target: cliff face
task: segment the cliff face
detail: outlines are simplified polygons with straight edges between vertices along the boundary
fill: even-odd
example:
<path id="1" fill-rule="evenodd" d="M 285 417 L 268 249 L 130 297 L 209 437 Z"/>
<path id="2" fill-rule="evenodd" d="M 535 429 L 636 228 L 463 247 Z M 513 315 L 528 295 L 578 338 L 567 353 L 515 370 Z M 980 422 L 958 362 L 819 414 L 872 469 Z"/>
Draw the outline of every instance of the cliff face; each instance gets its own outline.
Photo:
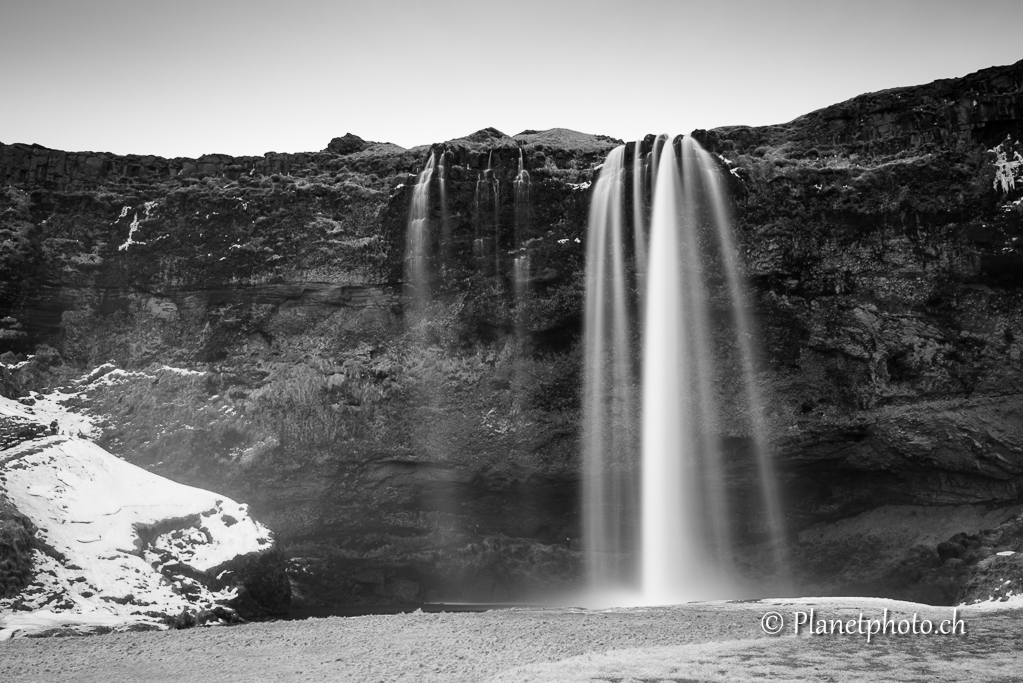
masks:
<path id="1" fill-rule="evenodd" d="M 1019 334 L 1023 255 L 1021 228 L 1020 88 L 1023 64 L 953 80 L 868 95 L 769 129 L 723 128 L 704 134 L 705 140 L 738 165 L 739 220 L 746 236 L 748 272 L 757 289 L 767 353 L 775 368 L 773 382 L 784 396 L 801 399 L 795 412 L 776 424 L 789 430 L 782 450 L 807 455 L 804 465 L 846 468 L 850 476 L 848 496 L 830 491 L 843 515 L 842 499 L 870 495 L 891 502 L 893 481 L 878 481 L 878 463 L 900 461 L 899 479 L 906 482 L 898 501 L 943 504 L 979 500 L 1016 500 L 1020 494 Z M 871 473 L 871 487 L 855 481 L 858 472 Z"/>
<path id="2" fill-rule="evenodd" d="M 254 515 L 273 529 L 295 558 L 296 596 L 307 600 L 389 602 L 438 597 L 499 598 L 530 587 L 574 581 L 577 571 L 576 464 L 579 305 L 589 177 L 612 143 L 564 131 L 519 136 L 528 145 L 533 197 L 533 255 L 529 355 L 512 348 L 517 311 L 501 250 L 511 248 L 514 210 L 504 193 L 490 215 L 488 268 L 478 269 L 474 256 L 477 176 L 489 165 L 506 194 L 517 171 L 520 143 L 492 130 L 452 143 L 449 164 L 450 259 L 431 285 L 436 294 L 430 321 L 414 324 L 405 316 L 402 277 L 405 234 L 412 185 L 427 150 L 408 152 L 379 145 L 314 155 L 289 175 L 245 173 L 232 180 L 229 173 L 167 180 L 164 169 L 81 191 L 77 175 L 53 186 L 11 185 L 6 188 L 5 221 L 13 237 L 4 293 L 7 341 L 13 350 L 30 352 L 39 341 L 52 343 L 64 365 L 37 362 L 8 373 L 9 389 L 63 381 L 64 367 L 93 368 L 109 360 L 137 373 L 96 389 L 81 407 L 107 417 L 102 446 L 178 481 L 213 488 L 251 503 Z M 199 369 L 199 374 L 182 374 L 163 367 Z"/>
<path id="3" fill-rule="evenodd" d="M 434 221 L 445 233 L 430 253 L 429 314 L 413 314 L 403 264 L 411 191 L 429 149 L 406 150 L 345 135 L 322 152 L 237 159 L 214 155 L 192 160 L 68 153 L 21 145 L 0 146 L 0 270 L 0 343 L 15 354 L 37 353 L 17 369 L 8 355 L 1 384 L 8 395 L 60 384 L 73 374 L 111 360 L 130 373 L 94 387 L 79 408 L 105 417 L 102 446 L 160 474 L 250 502 L 254 516 L 274 530 L 290 560 L 296 599 L 304 604 L 507 599 L 577 583 L 581 309 L 589 185 L 615 140 L 557 129 L 509 137 L 491 128 L 433 148 L 444 152 L 446 211 L 434 196 Z M 955 534 L 1009 523 L 1023 496 L 1022 341 L 1023 325 L 1023 62 L 933 84 L 866 95 L 779 126 L 694 132 L 727 168 L 739 236 L 762 338 L 762 384 L 793 535 L 796 579 L 808 591 L 859 591 L 952 600 L 977 557 L 949 568 L 935 546 Z M 528 207 L 513 201 L 520 154 L 530 177 Z M 529 251 L 528 286 L 516 293 L 512 259 Z M 986 536 L 987 548 L 1013 543 Z"/>
<path id="4" fill-rule="evenodd" d="M 1023 294 L 1021 97 L 1022 63 L 932 84 L 865 95 L 779 126 L 762 129 L 729 128 L 706 132 L 703 140 L 733 162 L 741 181 L 734 184 L 751 280 L 755 283 L 776 413 L 773 418 L 779 459 L 788 478 L 790 519 L 818 523 L 799 547 L 811 576 L 839 576 L 824 585 L 855 584 L 872 593 L 905 582 L 906 567 L 880 569 L 902 554 L 891 549 L 913 546 L 900 530 L 914 527 L 943 541 L 963 525 L 995 526 L 998 520 L 940 523 L 933 507 L 982 503 L 1017 509 L 1023 490 L 1023 425 L 1019 328 Z M 876 522 L 849 539 L 841 521 L 871 510 Z M 940 580 L 910 597 L 953 600 L 955 589 Z M 831 561 L 819 557 L 831 532 L 839 550 Z M 936 572 L 942 563 L 931 554 L 923 563 Z M 906 522 L 906 514 L 927 516 Z"/>

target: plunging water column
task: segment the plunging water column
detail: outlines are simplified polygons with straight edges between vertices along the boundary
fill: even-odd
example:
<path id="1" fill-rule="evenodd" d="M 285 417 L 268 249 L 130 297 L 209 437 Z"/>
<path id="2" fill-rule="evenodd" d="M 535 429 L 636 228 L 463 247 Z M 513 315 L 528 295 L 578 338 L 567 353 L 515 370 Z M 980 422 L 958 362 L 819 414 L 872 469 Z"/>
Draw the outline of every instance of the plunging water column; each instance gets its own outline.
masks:
<path id="1" fill-rule="evenodd" d="M 624 146 L 610 152 L 593 191 L 588 238 L 584 458 L 584 539 L 590 585 L 598 589 L 639 589 L 639 597 L 623 598 L 650 605 L 750 594 L 748 585 L 741 588 L 734 557 L 741 527 L 743 543 L 767 545 L 774 553 L 767 571 L 778 571 L 783 563 L 781 517 L 755 376 L 751 329 L 717 164 L 690 136 L 679 141 L 657 137 L 645 155 L 637 141 L 632 156 L 633 269 L 628 268 L 623 249 Z M 724 436 L 744 444 L 758 481 L 751 487 L 727 485 Z M 640 341 L 634 342 L 628 313 L 631 308 L 642 314 Z M 629 359 L 642 349 L 639 395 Z M 651 207 L 648 224 L 645 211 L 647 170 Z M 641 403 L 641 415 L 635 418 L 628 407 Z M 627 291 L 638 290 L 638 297 L 630 302 Z M 633 438 L 629 429 L 638 427 L 641 436 Z"/>

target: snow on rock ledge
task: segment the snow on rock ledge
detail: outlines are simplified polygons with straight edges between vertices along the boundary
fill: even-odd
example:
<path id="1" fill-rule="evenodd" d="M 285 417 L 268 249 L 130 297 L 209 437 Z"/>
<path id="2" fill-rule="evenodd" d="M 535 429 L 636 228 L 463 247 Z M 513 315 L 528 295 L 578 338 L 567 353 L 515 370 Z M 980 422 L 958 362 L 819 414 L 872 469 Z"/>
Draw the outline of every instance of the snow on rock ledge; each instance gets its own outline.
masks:
<path id="1" fill-rule="evenodd" d="M 35 527 L 33 581 L 19 595 L 0 600 L 0 641 L 20 633 L 70 626 L 190 625 L 286 611 L 290 595 L 280 552 L 275 549 L 269 530 L 249 517 L 246 506 L 209 491 L 178 484 L 123 461 L 86 439 L 52 434 L 0 451 L 0 490 Z M 31 418 L 19 403 L 0 397 L 0 418 L 24 421 Z"/>

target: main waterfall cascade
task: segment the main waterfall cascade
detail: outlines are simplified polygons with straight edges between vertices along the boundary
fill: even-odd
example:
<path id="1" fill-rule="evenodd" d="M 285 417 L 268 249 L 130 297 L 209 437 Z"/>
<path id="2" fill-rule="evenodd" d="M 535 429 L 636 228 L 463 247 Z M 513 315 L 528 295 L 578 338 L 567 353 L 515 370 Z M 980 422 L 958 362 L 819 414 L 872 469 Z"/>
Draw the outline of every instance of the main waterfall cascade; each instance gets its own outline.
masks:
<path id="1" fill-rule="evenodd" d="M 735 554 L 740 540 L 747 546 L 756 541 L 768 549 L 763 573 L 781 572 L 784 561 L 782 520 L 755 375 L 755 354 L 721 177 L 714 159 L 689 136 L 678 141 L 657 137 L 645 155 L 638 141 L 631 153 L 632 169 L 625 168 L 626 146 L 617 147 L 608 155 L 593 190 L 588 235 L 586 283 L 583 532 L 589 586 L 601 592 L 639 589 L 639 595 L 623 599 L 652 605 L 699 599 L 738 597 L 744 590 Z M 759 482 L 754 491 L 738 491 L 726 485 L 729 466 L 736 466 L 734 449 L 725 449 L 725 440 L 745 443 Z M 625 179 L 631 169 L 632 259 L 625 253 Z M 641 369 L 634 361 L 641 348 Z"/>

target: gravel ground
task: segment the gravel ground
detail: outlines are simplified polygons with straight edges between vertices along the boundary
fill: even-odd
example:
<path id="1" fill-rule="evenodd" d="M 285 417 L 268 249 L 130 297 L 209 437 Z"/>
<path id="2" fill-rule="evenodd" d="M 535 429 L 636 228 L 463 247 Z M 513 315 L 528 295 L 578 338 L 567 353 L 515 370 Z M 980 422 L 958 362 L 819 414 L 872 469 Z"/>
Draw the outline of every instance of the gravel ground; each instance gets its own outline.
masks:
<path id="1" fill-rule="evenodd" d="M 421 613 L 260 623 L 183 631 L 106 634 L 102 636 L 12 640 L 0 644 L 0 681 L 11 683 L 26 681 L 244 681 L 475 682 L 486 681 L 717 681 L 752 680 L 765 675 L 778 680 L 976 680 L 1023 681 L 1023 610 L 984 611 L 971 608 L 959 611 L 966 624 L 966 636 L 883 635 L 868 644 L 862 635 L 792 636 L 791 625 L 795 612 L 815 608 L 817 618 L 880 618 L 885 607 L 907 617 L 916 612 L 935 621 L 951 618 L 951 610 L 871 599 L 704 603 L 665 608 L 631 608 L 610 610 L 544 609 L 510 609 L 479 613 Z M 769 611 L 778 611 L 787 621 L 781 636 L 766 636 L 760 620 Z"/>

